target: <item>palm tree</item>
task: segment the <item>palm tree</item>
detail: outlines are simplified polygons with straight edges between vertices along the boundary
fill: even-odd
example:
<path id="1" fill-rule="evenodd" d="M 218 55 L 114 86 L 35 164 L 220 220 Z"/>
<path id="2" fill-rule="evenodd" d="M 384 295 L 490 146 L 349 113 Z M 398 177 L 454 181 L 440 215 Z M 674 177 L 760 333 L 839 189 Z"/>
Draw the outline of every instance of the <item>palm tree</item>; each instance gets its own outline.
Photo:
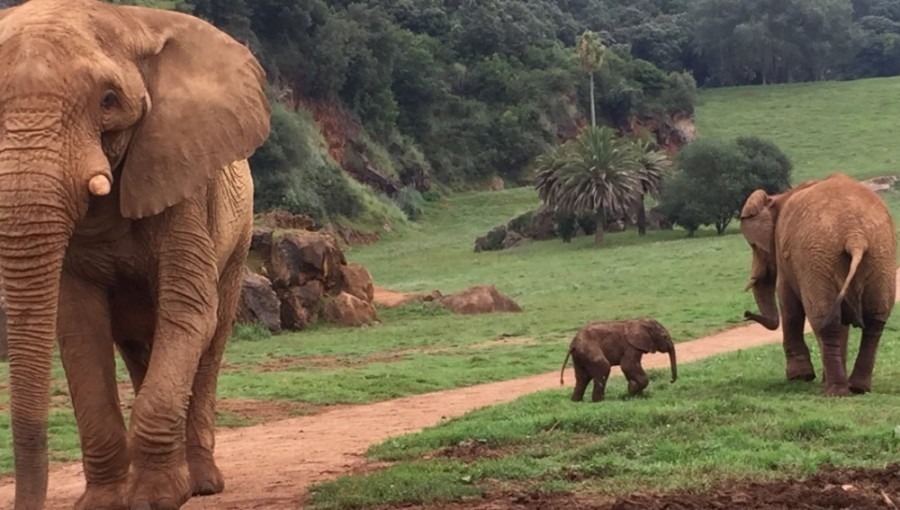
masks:
<path id="1" fill-rule="evenodd" d="M 536 188 L 541 198 L 551 210 L 575 213 L 593 213 L 596 218 L 595 244 L 602 244 L 604 237 L 605 221 L 608 214 L 624 214 L 631 209 L 642 188 L 638 173 L 638 167 L 633 148 L 630 143 L 617 139 L 613 130 L 605 126 L 587 128 L 575 139 L 563 145 L 552 149 L 537 159 Z"/>
<path id="2" fill-rule="evenodd" d="M 580 37 L 576 49 L 576 54 L 583 71 L 589 74 L 590 80 L 591 127 L 596 127 L 596 115 L 595 98 L 594 73 L 602 67 L 606 56 L 606 47 L 601 40 L 598 34 L 592 31 L 585 31 Z"/>
<path id="3" fill-rule="evenodd" d="M 646 235 L 646 213 L 644 201 L 647 195 L 658 197 L 661 189 L 662 182 L 670 173 L 672 166 L 670 158 L 663 152 L 654 149 L 652 142 L 638 139 L 634 141 L 632 147 L 634 151 L 637 165 L 637 177 L 640 182 L 639 196 L 636 200 L 637 204 L 637 225 L 639 235 Z"/>

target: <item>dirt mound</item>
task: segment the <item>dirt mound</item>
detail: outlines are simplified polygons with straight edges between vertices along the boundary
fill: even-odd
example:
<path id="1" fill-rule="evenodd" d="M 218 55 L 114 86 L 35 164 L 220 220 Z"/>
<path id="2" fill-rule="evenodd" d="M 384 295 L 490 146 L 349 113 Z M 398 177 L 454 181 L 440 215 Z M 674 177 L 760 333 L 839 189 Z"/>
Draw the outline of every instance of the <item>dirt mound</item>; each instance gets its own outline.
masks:
<path id="1" fill-rule="evenodd" d="M 842 510 L 897 509 L 900 499 L 900 463 L 880 469 L 845 469 L 829 467 L 806 479 L 789 479 L 764 483 L 746 482 L 729 483 L 708 491 L 684 491 L 665 493 L 640 493 L 619 497 L 561 492 L 523 491 L 500 491 L 486 494 L 481 498 L 458 503 L 438 503 L 420 506 L 402 505 L 405 510 L 430 510 L 439 508 L 450 510 L 488 510 L 503 509 L 526 510 L 707 510 L 719 509 L 764 510 Z M 380 507 L 384 510 L 392 507 Z"/>

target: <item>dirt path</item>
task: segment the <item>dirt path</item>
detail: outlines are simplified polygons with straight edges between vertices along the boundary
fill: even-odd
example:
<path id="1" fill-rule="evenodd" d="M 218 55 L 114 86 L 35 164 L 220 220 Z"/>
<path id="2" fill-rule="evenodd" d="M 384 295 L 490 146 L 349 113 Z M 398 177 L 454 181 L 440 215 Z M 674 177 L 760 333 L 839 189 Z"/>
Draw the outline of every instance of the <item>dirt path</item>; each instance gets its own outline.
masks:
<path id="1" fill-rule="evenodd" d="M 416 431 L 436 425 L 444 419 L 458 416 L 475 409 L 509 401 L 536 391 L 559 388 L 559 371 L 554 371 L 534 376 L 409 397 L 366 405 L 340 407 L 321 414 L 278 421 L 245 428 L 222 430 L 217 437 L 217 459 L 226 479 L 226 492 L 217 496 L 191 499 L 183 508 L 187 510 L 296 510 L 310 484 L 333 478 L 364 465 L 364 451 L 370 446 L 393 436 Z M 780 331 L 768 331 L 756 324 L 749 324 L 696 340 L 678 344 L 678 359 L 680 364 L 720 354 L 780 341 Z M 55 467 L 51 470 L 49 495 L 46 510 L 69 510 L 85 486 L 80 463 Z M 12 479 L 0 479 L 0 509 L 11 505 L 14 493 Z M 655 354 L 644 357 L 645 368 L 668 367 L 667 354 Z M 570 367 L 566 374 L 567 385 L 573 384 L 573 375 Z"/>

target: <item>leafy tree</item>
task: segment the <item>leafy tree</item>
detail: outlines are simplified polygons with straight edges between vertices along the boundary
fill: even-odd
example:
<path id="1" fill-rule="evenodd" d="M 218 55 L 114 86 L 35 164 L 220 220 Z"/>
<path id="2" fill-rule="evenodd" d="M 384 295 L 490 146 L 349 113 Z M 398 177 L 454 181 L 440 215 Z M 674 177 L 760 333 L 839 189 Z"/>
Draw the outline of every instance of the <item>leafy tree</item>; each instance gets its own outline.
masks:
<path id="1" fill-rule="evenodd" d="M 676 162 L 679 170 L 663 188 L 661 199 L 662 210 L 672 222 L 682 226 L 691 234 L 702 225 L 713 225 L 719 235 L 723 234 L 732 220 L 739 214 L 744 202 L 753 190 L 762 188 L 771 193 L 781 192 L 790 186 L 791 163 L 788 157 L 770 141 L 754 137 L 741 137 L 730 142 L 713 139 L 700 139 L 689 144 L 677 155 Z"/>
<path id="2" fill-rule="evenodd" d="M 628 142 L 617 138 L 614 131 L 608 126 L 586 128 L 577 138 L 538 160 L 536 187 L 541 198 L 550 209 L 577 214 L 592 213 L 597 219 L 597 226 L 594 236 L 595 244 L 603 244 L 606 217 L 611 214 L 626 214 L 640 192 L 641 182 L 637 175 L 637 166 L 632 148 Z"/>

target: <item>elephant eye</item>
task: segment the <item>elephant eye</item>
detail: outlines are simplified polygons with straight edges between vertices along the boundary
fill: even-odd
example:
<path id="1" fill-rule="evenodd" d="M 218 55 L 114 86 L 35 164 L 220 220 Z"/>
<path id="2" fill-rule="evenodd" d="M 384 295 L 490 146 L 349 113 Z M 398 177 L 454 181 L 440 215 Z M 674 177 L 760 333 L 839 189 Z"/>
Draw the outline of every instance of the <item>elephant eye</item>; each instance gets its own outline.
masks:
<path id="1" fill-rule="evenodd" d="M 107 90 L 104 94 L 101 101 L 101 108 L 106 109 L 111 109 L 119 104 L 119 100 L 118 96 L 115 91 L 111 90 Z"/>

